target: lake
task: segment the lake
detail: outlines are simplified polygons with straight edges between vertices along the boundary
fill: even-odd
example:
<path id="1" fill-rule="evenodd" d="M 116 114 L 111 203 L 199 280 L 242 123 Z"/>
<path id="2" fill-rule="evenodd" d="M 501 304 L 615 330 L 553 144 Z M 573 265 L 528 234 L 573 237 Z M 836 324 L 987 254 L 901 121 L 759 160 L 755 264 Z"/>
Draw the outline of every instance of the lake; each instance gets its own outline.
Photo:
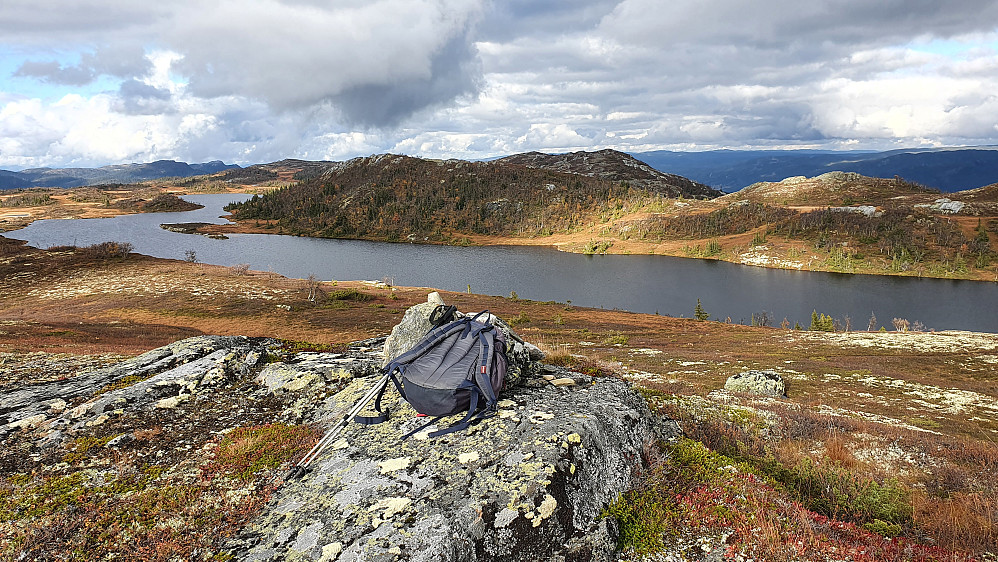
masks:
<path id="1" fill-rule="evenodd" d="M 83 246 L 110 240 L 134 243 L 135 251 L 156 257 L 182 259 L 192 249 L 200 262 L 227 266 L 246 263 L 252 268 L 302 279 L 312 274 L 324 280 L 391 280 L 399 286 L 420 286 L 459 291 L 508 296 L 514 290 L 523 299 L 565 301 L 582 306 L 691 317 L 698 298 L 711 317 L 749 324 L 753 315 L 765 311 L 776 326 L 784 317 L 807 328 L 813 309 L 841 320 L 850 316 L 853 328 L 866 329 L 871 312 L 890 330 L 893 317 L 922 322 L 927 328 L 998 332 L 998 287 L 997 283 L 807 272 L 762 268 L 717 261 L 642 255 L 583 256 L 544 247 L 499 246 L 461 247 L 325 239 L 261 234 L 235 234 L 224 240 L 166 231 L 158 226 L 162 223 L 205 222 L 224 223 L 222 206 L 247 196 L 232 194 L 184 196 L 206 208 L 187 212 L 126 215 L 108 219 L 43 220 L 4 235 L 41 248 L 72 244 Z"/>

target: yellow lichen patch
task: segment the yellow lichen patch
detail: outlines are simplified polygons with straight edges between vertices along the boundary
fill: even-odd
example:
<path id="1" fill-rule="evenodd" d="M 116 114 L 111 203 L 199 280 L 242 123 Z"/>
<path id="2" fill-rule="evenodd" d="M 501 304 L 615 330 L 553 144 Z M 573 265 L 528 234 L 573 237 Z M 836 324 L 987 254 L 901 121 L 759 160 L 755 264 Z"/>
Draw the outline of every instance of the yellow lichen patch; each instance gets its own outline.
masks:
<path id="1" fill-rule="evenodd" d="M 374 512 L 384 510 L 381 516 L 384 521 L 403 511 L 412 503 L 412 499 L 405 497 L 391 497 L 382 499 L 368 509 L 369 512 Z"/>
<path id="2" fill-rule="evenodd" d="M 341 542 L 337 541 L 323 546 L 321 555 L 320 562 L 330 562 L 336 559 L 343 550 L 343 546 Z"/>
<path id="3" fill-rule="evenodd" d="M 547 412 L 535 412 L 530 415 L 530 419 L 531 423 L 539 424 L 543 422 L 554 418 L 554 414 Z"/>
<path id="4" fill-rule="evenodd" d="M 387 474 L 396 471 L 408 468 L 411 461 L 411 457 L 401 457 L 386 460 L 378 463 L 378 465 L 382 474 Z"/>
<path id="5" fill-rule="evenodd" d="M 462 453 L 458 455 L 458 461 L 463 464 L 466 464 L 470 462 L 478 461 L 480 457 L 478 452 L 473 451 L 471 452 Z"/>
<path id="6" fill-rule="evenodd" d="M 543 520 L 551 516 L 558 504 L 556 499 L 549 494 L 546 494 L 544 499 L 538 509 L 536 517 L 532 517 L 532 525 L 535 527 L 539 526 Z"/>
<path id="7" fill-rule="evenodd" d="M 164 409 L 172 409 L 177 407 L 181 403 L 187 401 L 190 397 L 190 395 L 185 394 L 159 400 L 154 405 L 155 408 Z"/>
<path id="8" fill-rule="evenodd" d="M 313 373 L 309 373 L 309 374 L 301 376 L 287 383 L 284 387 L 286 390 L 293 391 L 300 391 L 322 381 L 319 377 Z"/>

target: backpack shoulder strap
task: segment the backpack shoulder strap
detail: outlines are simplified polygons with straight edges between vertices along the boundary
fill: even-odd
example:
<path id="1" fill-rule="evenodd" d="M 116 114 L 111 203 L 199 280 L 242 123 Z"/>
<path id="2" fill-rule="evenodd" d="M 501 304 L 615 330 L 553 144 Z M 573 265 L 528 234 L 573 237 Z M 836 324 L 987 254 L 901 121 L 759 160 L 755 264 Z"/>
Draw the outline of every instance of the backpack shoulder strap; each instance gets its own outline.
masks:
<path id="1" fill-rule="evenodd" d="M 480 359 L 478 367 L 476 370 L 474 381 L 481 390 L 486 400 L 486 410 L 493 409 L 498 401 L 495 390 L 492 386 L 491 379 L 491 370 L 496 346 L 495 339 L 494 326 L 489 325 L 478 332 L 479 343 L 480 347 Z"/>
<path id="2" fill-rule="evenodd" d="M 462 318 L 451 322 L 442 326 L 436 327 L 429 332 L 411 349 L 401 354 L 388 363 L 384 368 L 392 372 L 411 362 L 424 354 L 432 348 L 438 341 L 447 337 L 456 332 L 467 330 L 470 322 L 469 318 Z"/>
<path id="3" fill-rule="evenodd" d="M 387 382 L 378 392 L 375 399 L 374 410 L 379 414 L 375 416 L 355 416 L 353 421 L 361 425 L 375 425 L 388 420 L 390 416 L 390 409 L 386 408 L 382 411 L 381 402 L 382 398 L 388 387 Z M 388 371 L 390 379 L 394 384 L 399 393 L 405 398 L 405 393 L 403 388 L 394 374 L 394 370 Z"/>

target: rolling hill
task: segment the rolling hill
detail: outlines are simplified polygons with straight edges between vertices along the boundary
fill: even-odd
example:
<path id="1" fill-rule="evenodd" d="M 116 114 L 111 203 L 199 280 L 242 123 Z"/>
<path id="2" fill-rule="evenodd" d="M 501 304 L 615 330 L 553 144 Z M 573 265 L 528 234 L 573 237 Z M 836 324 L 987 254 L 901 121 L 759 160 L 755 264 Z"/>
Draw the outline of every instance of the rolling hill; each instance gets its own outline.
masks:
<path id="1" fill-rule="evenodd" d="M 389 154 L 360 158 L 331 165 L 325 172 L 295 184 L 231 207 L 237 219 L 267 222 L 285 232 L 318 236 L 447 242 L 455 235 L 530 236 L 570 231 L 628 207 L 675 196 L 702 198 L 717 194 L 708 187 L 679 177 L 660 173 L 622 153 L 605 151 L 595 155 L 578 153 L 567 159 L 531 153 L 488 162 L 430 160 Z"/>

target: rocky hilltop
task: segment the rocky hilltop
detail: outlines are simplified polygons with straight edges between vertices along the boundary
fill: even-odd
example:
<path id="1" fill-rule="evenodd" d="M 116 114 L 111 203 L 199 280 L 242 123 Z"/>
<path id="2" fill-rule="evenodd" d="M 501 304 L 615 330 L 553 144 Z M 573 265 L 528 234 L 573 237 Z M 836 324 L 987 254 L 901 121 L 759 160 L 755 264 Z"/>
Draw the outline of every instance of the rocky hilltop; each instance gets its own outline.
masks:
<path id="1" fill-rule="evenodd" d="M 403 443 L 399 436 L 423 422 L 398 395 L 385 395 L 393 415 L 387 423 L 369 428 L 350 426 L 301 480 L 280 482 L 280 474 L 316 439 L 315 429 L 332 425 L 378 380 L 383 353 L 422 335 L 432 306 L 416 305 L 389 337 L 363 341 L 336 353 L 283 352 L 279 341 L 266 338 L 203 336 L 187 339 L 76 377 L 9 388 L 0 399 L 0 437 L 6 442 L 5 469 L 21 472 L 20 487 L 3 505 L 0 533 L 8 545 L 2 553 L 15 559 L 47 559 L 86 548 L 90 560 L 140 556 L 159 547 L 187 560 L 212 555 L 241 560 L 609 560 L 617 546 L 617 526 L 600 516 L 607 506 L 633 485 L 645 450 L 658 440 L 675 438 L 679 428 L 651 414 L 643 399 L 625 382 L 536 363 L 540 350 L 515 340 L 509 353 L 511 381 L 497 415 L 465 431 L 435 439 L 426 438 L 431 426 Z M 129 531 L 129 518 L 112 516 L 116 510 L 142 509 L 133 502 L 163 501 L 169 504 L 150 528 L 146 522 Z M 249 431 L 237 429 L 251 419 L 262 424 Z M 257 473 L 268 467 L 279 469 L 260 480 Z M 207 517 L 203 509 L 217 509 L 221 518 Z M 168 519 L 179 533 L 158 526 Z M 511 329 L 497 318 L 499 327 L 512 335 Z"/>
<path id="2" fill-rule="evenodd" d="M 636 187 L 671 197 L 710 199 L 723 195 L 723 192 L 706 185 L 675 174 L 664 173 L 628 154 L 609 149 L 590 152 L 580 151 L 563 154 L 546 154 L 538 152 L 529 152 L 501 158 L 497 161 L 523 165 L 529 167 L 579 174 L 614 181 L 626 182 Z"/>
<path id="3" fill-rule="evenodd" d="M 709 197 L 720 193 L 680 177 L 662 174 L 620 152 L 604 151 L 590 155 L 577 152 L 566 166 L 548 165 L 532 157 L 521 163 L 514 159 L 479 162 L 430 160 L 399 155 L 383 154 L 335 163 L 316 176 L 313 169 L 305 179 L 293 185 L 229 207 L 236 220 L 277 229 L 281 232 L 316 236 L 453 243 L 471 236 L 536 236 L 576 229 L 585 224 L 597 222 L 608 212 L 660 200 L 662 196 Z"/>

